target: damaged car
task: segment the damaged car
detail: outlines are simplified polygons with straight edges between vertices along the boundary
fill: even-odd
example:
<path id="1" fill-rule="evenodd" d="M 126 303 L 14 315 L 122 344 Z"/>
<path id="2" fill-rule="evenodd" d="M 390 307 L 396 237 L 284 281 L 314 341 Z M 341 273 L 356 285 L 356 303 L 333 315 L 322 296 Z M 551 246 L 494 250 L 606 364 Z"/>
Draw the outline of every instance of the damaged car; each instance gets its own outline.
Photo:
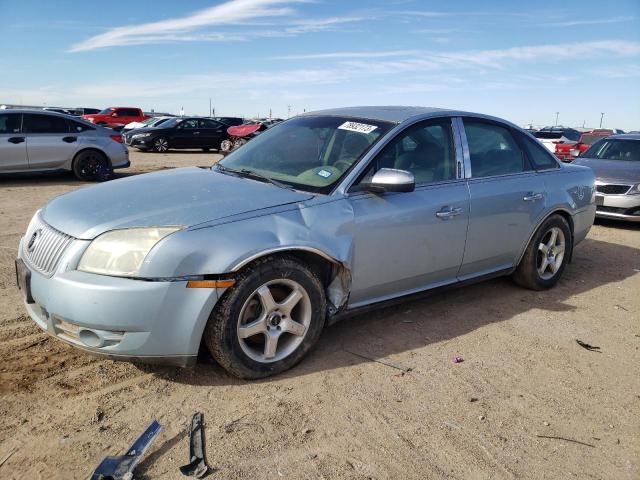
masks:
<path id="1" fill-rule="evenodd" d="M 348 316 L 416 294 L 502 275 L 511 275 L 518 284 L 537 291 L 555 286 L 570 260 L 574 246 L 584 239 L 595 218 L 595 179 L 592 169 L 560 162 L 525 131 L 504 120 L 480 114 L 420 107 L 356 107 L 307 113 L 274 126 L 211 168 L 181 168 L 121 179 L 60 195 L 36 213 L 20 243 L 15 267 L 28 314 L 44 331 L 83 350 L 115 359 L 185 365 L 195 363 L 201 345 L 231 374 L 251 380 L 283 372 L 299 362 L 318 340 L 324 327 Z"/>

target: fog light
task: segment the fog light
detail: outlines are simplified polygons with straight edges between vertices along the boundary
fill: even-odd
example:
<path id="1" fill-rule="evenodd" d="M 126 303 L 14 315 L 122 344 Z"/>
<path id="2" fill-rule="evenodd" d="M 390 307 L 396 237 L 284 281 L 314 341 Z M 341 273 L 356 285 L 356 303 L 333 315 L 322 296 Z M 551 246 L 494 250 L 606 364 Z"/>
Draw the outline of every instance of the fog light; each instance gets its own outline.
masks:
<path id="1" fill-rule="evenodd" d="M 94 347 L 95 348 L 103 346 L 103 339 L 94 332 L 90 330 L 84 329 L 79 330 L 79 338 L 81 342 L 90 347 Z"/>

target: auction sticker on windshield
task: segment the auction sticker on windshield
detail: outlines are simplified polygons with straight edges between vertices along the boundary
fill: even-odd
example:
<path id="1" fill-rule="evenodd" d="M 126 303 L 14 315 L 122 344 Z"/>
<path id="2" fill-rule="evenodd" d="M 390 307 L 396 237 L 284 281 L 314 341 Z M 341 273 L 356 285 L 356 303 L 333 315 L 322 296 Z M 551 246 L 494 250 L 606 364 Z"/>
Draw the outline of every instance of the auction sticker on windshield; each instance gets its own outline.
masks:
<path id="1" fill-rule="evenodd" d="M 360 123 L 351 121 L 347 121 L 338 127 L 339 129 L 357 132 L 367 134 L 373 131 L 378 128 L 377 126 Z"/>

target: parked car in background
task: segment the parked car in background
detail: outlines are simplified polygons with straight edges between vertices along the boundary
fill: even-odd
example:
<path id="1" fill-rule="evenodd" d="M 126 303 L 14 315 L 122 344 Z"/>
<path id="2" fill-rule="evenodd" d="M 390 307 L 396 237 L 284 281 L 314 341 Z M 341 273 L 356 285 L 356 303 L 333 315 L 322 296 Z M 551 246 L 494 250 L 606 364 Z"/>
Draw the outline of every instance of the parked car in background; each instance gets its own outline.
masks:
<path id="1" fill-rule="evenodd" d="M 640 134 L 621 134 L 607 137 L 596 142 L 583 154 L 573 162 L 573 164 L 587 166 L 593 169 L 596 176 L 596 216 L 604 218 L 636 222 L 640 222 Z"/>
<path id="2" fill-rule="evenodd" d="M 299 362 L 318 340 L 325 325 L 404 296 L 502 275 L 511 275 L 519 285 L 536 290 L 550 289 L 559 281 L 576 245 L 586 237 L 594 218 L 594 173 L 588 168 L 561 163 L 528 134 L 509 122 L 480 114 L 418 107 L 356 107 L 303 114 L 266 131 L 211 168 L 183 168 L 126 178 L 90 188 L 78 189 L 53 199 L 35 214 L 19 246 L 16 267 L 27 312 L 38 326 L 63 341 L 90 352 L 119 359 L 187 365 L 195 362 L 203 343 L 222 367 L 241 378 L 259 378 L 282 372 Z M 51 243 L 65 246 L 51 250 Z"/>
<path id="3" fill-rule="evenodd" d="M 235 126 L 243 124 L 245 121 L 245 119 L 238 117 L 211 117 L 215 120 L 224 124 L 228 126 Z"/>
<path id="4" fill-rule="evenodd" d="M 555 143 L 555 155 L 561 160 L 565 162 L 570 162 L 590 148 L 590 146 L 598 140 L 608 136 L 614 134 L 613 130 L 602 129 L 598 129 L 590 132 L 582 133 L 577 143 L 574 144 L 570 143 Z"/>
<path id="5" fill-rule="evenodd" d="M 191 117 L 174 117 L 167 120 L 157 127 L 150 127 L 133 130 L 125 134 L 123 138 L 126 144 L 144 151 L 150 150 L 162 154 L 170 149 L 190 149 L 197 148 L 206 151 L 213 149 L 219 150 L 223 141 L 229 138 L 227 131 L 228 126 L 209 118 Z"/>
<path id="6" fill-rule="evenodd" d="M 127 124 L 133 122 L 142 122 L 148 118 L 141 109 L 132 107 L 109 107 L 96 114 L 83 115 L 83 118 L 88 121 L 95 124 L 112 128 L 117 127 L 123 127 Z"/>
<path id="7" fill-rule="evenodd" d="M 39 172 L 57 170 L 71 170 L 80 180 L 95 180 L 117 168 L 125 168 L 130 165 L 127 148 L 123 145 L 121 136 L 111 130 L 62 114 L 37 110 L 16 110 L 0 111 L 0 173 L 29 172 Z"/>
<path id="8" fill-rule="evenodd" d="M 71 116 L 79 116 L 73 112 L 67 109 L 61 108 L 49 107 L 45 107 L 41 110 L 45 111 L 54 112 Z"/>
<path id="9" fill-rule="evenodd" d="M 79 107 L 73 110 L 77 111 L 77 115 L 83 116 L 84 115 L 97 114 L 101 112 L 101 110 L 96 108 L 89 108 Z"/>
<path id="10" fill-rule="evenodd" d="M 122 132 L 130 131 L 135 129 L 151 127 L 156 127 L 160 125 L 170 118 L 176 118 L 173 116 L 161 116 L 159 117 L 152 117 L 140 122 L 132 122 L 127 124 L 123 127 Z"/>
<path id="11" fill-rule="evenodd" d="M 565 143 L 571 145 L 577 143 L 580 137 L 580 132 L 574 129 L 561 126 L 556 126 L 552 127 L 545 127 L 532 134 L 553 154 L 555 151 L 556 144 L 561 143 Z"/>
<path id="12" fill-rule="evenodd" d="M 220 152 L 225 155 L 242 146 L 252 139 L 266 130 L 284 121 L 280 119 L 254 119 L 237 126 L 229 127 L 227 131 L 229 135 L 229 139 L 223 141 L 221 145 Z"/>

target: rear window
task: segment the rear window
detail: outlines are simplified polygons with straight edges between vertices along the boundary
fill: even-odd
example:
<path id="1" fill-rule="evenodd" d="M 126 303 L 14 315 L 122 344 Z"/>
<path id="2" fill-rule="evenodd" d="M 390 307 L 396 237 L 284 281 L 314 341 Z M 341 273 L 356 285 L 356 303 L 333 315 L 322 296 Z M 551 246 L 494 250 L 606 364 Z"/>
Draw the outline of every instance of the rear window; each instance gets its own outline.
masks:
<path id="1" fill-rule="evenodd" d="M 541 170 L 553 168 L 559 168 L 558 163 L 553 155 L 545 148 L 537 142 L 533 140 L 528 136 L 523 134 L 519 134 L 518 137 L 529 160 L 536 170 Z"/>
<path id="2" fill-rule="evenodd" d="M 81 132 L 93 130 L 95 130 L 95 127 L 91 126 L 91 125 L 79 122 L 74 121 L 70 121 L 70 126 L 72 131 Z"/>

